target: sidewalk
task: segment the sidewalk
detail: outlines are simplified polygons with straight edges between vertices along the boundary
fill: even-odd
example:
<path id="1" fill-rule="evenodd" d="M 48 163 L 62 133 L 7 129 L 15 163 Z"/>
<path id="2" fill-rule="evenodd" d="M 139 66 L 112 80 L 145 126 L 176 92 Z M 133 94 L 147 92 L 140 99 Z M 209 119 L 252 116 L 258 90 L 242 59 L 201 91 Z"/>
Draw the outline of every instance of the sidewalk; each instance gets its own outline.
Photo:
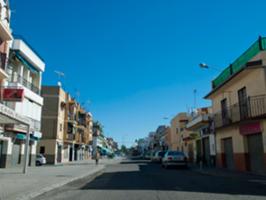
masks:
<path id="1" fill-rule="evenodd" d="M 231 170 L 219 168 L 205 167 L 202 168 L 204 169 L 201 169 L 197 166 L 194 165 L 190 166 L 190 168 L 191 170 L 205 175 L 214 176 L 224 177 L 233 178 L 253 179 L 255 179 L 266 180 L 266 173 L 265 175 L 250 173 L 252 172 L 242 172 Z"/>
<path id="2" fill-rule="evenodd" d="M 26 175 L 22 174 L 22 168 L 0 169 L 0 200 L 24 200 L 33 198 L 43 193 L 62 186 L 70 182 L 89 176 L 93 177 L 99 175 L 104 169 L 106 164 L 114 164 L 120 162 L 117 160 L 101 160 L 99 165 L 97 167 L 92 160 L 88 160 L 90 161 L 85 161 L 70 163 L 59 166 L 48 166 L 36 167 L 28 168 L 28 172 Z"/>

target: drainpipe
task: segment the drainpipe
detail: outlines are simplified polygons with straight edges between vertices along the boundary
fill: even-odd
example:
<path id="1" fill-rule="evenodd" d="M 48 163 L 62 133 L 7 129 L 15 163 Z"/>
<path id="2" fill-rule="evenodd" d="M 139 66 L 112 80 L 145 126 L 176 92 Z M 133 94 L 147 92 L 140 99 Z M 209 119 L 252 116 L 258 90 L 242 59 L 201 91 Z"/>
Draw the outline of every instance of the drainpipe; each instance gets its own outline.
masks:
<path id="1" fill-rule="evenodd" d="M 29 146 L 30 136 L 30 127 L 28 124 L 27 127 L 26 141 L 25 145 L 24 158 L 23 174 L 26 174 L 27 173 L 28 163 Z"/>

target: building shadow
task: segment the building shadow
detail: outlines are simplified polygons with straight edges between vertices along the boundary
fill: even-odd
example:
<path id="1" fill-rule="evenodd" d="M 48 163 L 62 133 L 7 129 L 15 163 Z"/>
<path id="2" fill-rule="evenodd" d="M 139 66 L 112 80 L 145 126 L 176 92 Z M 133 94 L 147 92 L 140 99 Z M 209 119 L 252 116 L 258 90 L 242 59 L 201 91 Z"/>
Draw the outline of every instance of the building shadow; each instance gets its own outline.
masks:
<path id="1" fill-rule="evenodd" d="M 248 180 L 238 179 L 231 177 L 206 176 L 188 169 L 173 168 L 169 170 L 161 168 L 159 164 L 158 165 L 143 161 L 131 161 L 127 162 L 123 162 L 122 165 L 138 164 L 139 170 L 131 171 L 119 171 L 107 172 L 98 177 L 91 182 L 87 183 L 79 189 L 84 190 L 149 190 L 172 191 L 190 192 L 211 193 L 223 194 L 240 195 L 247 195 L 266 196 L 266 185 L 259 182 L 252 182 Z"/>

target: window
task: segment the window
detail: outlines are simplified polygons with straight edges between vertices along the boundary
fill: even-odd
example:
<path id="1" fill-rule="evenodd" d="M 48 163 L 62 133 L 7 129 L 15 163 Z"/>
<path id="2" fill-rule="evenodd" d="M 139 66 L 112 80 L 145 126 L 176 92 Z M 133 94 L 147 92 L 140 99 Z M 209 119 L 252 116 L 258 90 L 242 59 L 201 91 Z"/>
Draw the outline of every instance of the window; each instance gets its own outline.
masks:
<path id="1" fill-rule="evenodd" d="M 227 124 L 228 124 L 229 117 L 228 114 L 227 103 L 227 99 L 226 98 L 222 100 L 221 103 L 221 109 L 222 113 L 221 111 L 222 117 L 222 121 L 224 125 Z"/>
<path id="2" fill-rule="evenodd" d="M 62 131 L 63 130 L 63 126 L 60 122 L 60 131 Z"/>
<path id="3" fill-rule="evenodd" d="M 45 146 L 41 146 L 40 149 L 40 154 L 45 154 Z"/>
<path id="4" fill-rule="evenodd" d="M 247 118 L 248 116 L 248 100 L 246 91 L 246 87 L 244 87 L 239 90 L 238 91 L 238 96 L 239 106 L 240 118 L 241 120 Z"/>

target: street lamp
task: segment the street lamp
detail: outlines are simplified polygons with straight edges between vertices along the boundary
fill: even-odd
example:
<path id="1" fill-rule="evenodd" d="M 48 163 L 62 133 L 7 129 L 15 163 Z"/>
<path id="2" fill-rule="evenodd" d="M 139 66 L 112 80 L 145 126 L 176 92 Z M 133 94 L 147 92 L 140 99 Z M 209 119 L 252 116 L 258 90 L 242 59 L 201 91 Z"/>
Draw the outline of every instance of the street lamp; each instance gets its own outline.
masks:
<path id="1" fill-rule="evenodd" d="M 217 68 L 211 67 L 207 64 L 205 63 L 200 63 L 199 66 L 200 68 L 205 69 L 213 69 L 213 70 L 221 72 L 222 70 Z"/>

